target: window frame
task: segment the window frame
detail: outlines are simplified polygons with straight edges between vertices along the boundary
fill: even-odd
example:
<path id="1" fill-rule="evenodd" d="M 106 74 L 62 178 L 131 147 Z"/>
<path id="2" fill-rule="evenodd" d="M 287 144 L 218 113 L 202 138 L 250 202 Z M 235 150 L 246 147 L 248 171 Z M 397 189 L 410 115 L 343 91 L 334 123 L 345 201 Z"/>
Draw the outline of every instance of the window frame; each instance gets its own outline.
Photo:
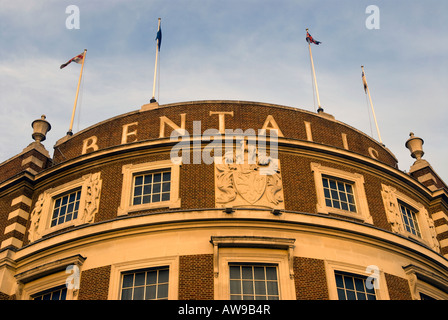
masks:
<path id="1" fill-rule="evenodd" d="M 423 243 L 428 246 L 433 250 L 440 253 L 440 244 L 437 239 L 437 235 L 433 219 L 429 215 L 428 211 L 423 204 L 399 191 L 395 188 L 388 185 L 382 184 L 382 188 L 381 192 L 388 222 L 391 224 L 392 231 L 401 235 Z M 420 237 L 406 230 L 402 216 L 402 213 L 400 207 L 400 203 L 404 204 L 405 206 L 415 210 L 416 217 L 420 231 L 421 236 Z"/>
<path id="2" fill-rule="evenodd" d="M 334 214 L 359 220 L 366 223 L 373 224 L 373 219 L 370 213 L 364 186 L 364 176 L 360 174 L 348 172 L 342 170 L 324 166 L 319 163 L 311 163 L 311 171 L 313 172 L 316 191 L 317 201 L 316 207 L 317 213 L 326 214 Z M 323 177 L 331 178 L 338 181 L 352 184 L 353 192 L 357 213 L 328 206 L 326 205 L 323 181 L 322 182 Z"/>
<path id="3" fill-rule="evenodd" d="M 159 276 L 159 272 L 162 270 L 168 270 L 168 277 L 167 286 L 168 288 L 167 293 L 167 297 L 163 299 L 149 299 L 152 300 L 167 300 L 169 295 L 169 286 L 170 282 L 169 275 L 170 269 L 169 271 L 169 266 L 165 266 L 161 265 L 161 266 L 154 267 L 141 269 L 131 270 L 121 272 L 120 281 L 120 287 L 119 292 L 120 296 L 120 300 L 125 300 L 123 299 L 122 298 L 124 289 L 132 288 L 134 293 L 136 287 L 135 285 L 128 287 L 124 288 L 123 286 L 124 278 L 126 275 L 133 274 L 135 278 L 135 274 L 145 272 L 145 277 L 146 279 L 147 275 L 148 272 L 157 271 L 157 279 Z M 145 280 L 145 284 L 142 286 L 136 286 L 139 287 L 143 287 L 145 291 L 147 286 L 147 285 Z M 158 291 L 160 283 L 157 280 L 156 285 Z M 145 300 L 150 300 L 148 299 L 142 299 Z M 135 299 L 131 299 L 129 300 L 133 300 Z"/>
<path id="4" fill-rule="evenodd" d="M 95 214 L 98 210 L 101 196 L 101 187 L 102 185 L 101 172 L 86 174 L 80 178 L 46 190 L 40 195 L 38 200 L 35 204 L 34 211 L 40 206 L 40 214 L 34 217 L 32 211 L 30 219 L 32 224 L 37 223 L 37 229 L 28 235 L 30 242 L 36 241 L 42 237 L 68 227 L 80 225 L 94 221 Z M 54 210 L 56 200 L 61 197 L 77 190 L 81 190 L 77 218 L 51 227 L 51 222 Z M 87 205 L 87 201 L 90 205 L 94 204 L 91 218 L 84 212 L 88 210 Z M 92 186 L 96 189 L 97 190 L 92 190 Z"/>
<path id="5" fill-rule="evenodd" d="M 262 299 L 265 300 L 280 300 L 280 295 L 279 284 L 280 280 L 278 274 L 278 264 L 260 263 L 239 263 L 233 262 L 228 264 L 229 272 L 229 299 L 232 300 L 232 295 L 237 296 L 241 296 L 241 298 L 245 295 L 242 289 L 239 294 L 234 293 L 232 294 L 231 290 L 231 286 L 230 284 L 232 280 L 241 282 L 241 285 L 244 280 L 242 273 L 242 267 L 251 267 L 253 278 L 245 280 L 251 280 L 253 283 L 253 292 L 250 296 L 254 297 L 253 301 L 258 296 L 263 296 L 267 299 Z M 265 271 L 267 267 L 268 268 L 275 268 L 276 278 L 275 280 L 267 279 L 266 274 L 266 270 L 264 279 L 256 279 L 255 274 L 255 267 L 262 267 Z M 268 291 L 268 285 L 267 287 L 268 282 L 275 282 L 277 285 L 277 295 L 269 295 L 267 291 Z M 230 267 L 239 267 L 241 271 L 240 277 L 238 279 L 234 278 L 231 278 L 230 273 Z M 266 290 L 265 294 L 256 294 L 256 282 L 263 282 Z M 268 299 L 268 296 L 277 296 L 278 299 Z M 245 299 L 233 299 L 236 300 L 243 300 Z M 257 300 L 263 300 L 259 299 Z"/>
<path id="6" fill-rule="evenodd" d="M 179 195 L 180 171 L 180 164 L 174 162 L 170 160 L 162 160 L 164 161 L 159 161 L 136 164 L 129 164 L 122 167 L 123 182 L 122 185 L 121 202 L 116 215 L 125 215 L 132 212 L 140 211 L 159 208 L 180 208 L 181 202 Z M 134 182 L 134 178 L 136 175 L 163 170 L 170 170 L 171 174 L 170 189 L 170 200 L 136 205 L 133 205 Z"/>
<path id="7" fill-rule="evenodd" d="M 229 265 L 234 264 L 268 264 L 277 266 L 279 300 L 296 300 L 295 286 L 292 263 L 293 255 L 294 243 L 293 239 L 279 238 L 247 237 L 230 236 L 211 236 L 211 242 L 214 247 L 214 300 L 230 300 L 230 270 Z"/>
<path id="8" fill-rule="evenodd" d="M 362 266 L 354 264 L 337 261 L 325 260 L 325 267 L 329 297 L 330 300 L 339 300 L 335 276 L 335 272 L 339 272 L 362 276 L 362 277 L 366 276 L 367 277 L 372 276 L 372 273 L 367 272 L 367 266 Z M 390 299 L 384 272 L 380 267 L 379 271 L 377 288 L 375 288 L 376 300 L 388 300 Z"/>
<path id="9" fill-rule="evenodd" d="M 124 273 L 163 267 L 169 268 L 168 298 L 168 300 L 178 300 L 179 266 L 179 256 L 168 256 L 161 258 L 149 258 L 122 262 L 111 265 L 111 270 L 109 286 L 108 300 L 121 300 L 121 292 L 122 276 Z"/>

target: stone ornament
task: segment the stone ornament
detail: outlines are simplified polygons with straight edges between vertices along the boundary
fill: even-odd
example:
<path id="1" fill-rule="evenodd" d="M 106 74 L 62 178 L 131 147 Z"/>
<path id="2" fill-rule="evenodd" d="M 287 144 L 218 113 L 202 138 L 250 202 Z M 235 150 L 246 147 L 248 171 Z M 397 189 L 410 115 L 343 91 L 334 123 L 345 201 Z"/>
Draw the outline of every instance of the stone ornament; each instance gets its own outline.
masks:
<path id="1" fill-rule="evenodd" d="M 251 144 L 247 145 L 243 143 L 235 150 L 227 151 L 222 158 L 215 159 L 215 179 L 215 197 L 216 207 L 233 207 L 256 206 L 266 208 L 273 208 L 284 209 L 283 187 L 282 180 L 279 168 L 279 161 L 257 150 L 256 146 Z"/>

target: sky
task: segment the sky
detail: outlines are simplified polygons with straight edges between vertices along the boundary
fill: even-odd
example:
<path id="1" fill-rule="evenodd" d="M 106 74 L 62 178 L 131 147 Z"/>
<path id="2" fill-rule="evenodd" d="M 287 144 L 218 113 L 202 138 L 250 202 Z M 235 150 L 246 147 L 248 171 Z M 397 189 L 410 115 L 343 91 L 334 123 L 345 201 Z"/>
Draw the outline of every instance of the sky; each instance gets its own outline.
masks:
<path id="1" fill-rule="evenodd" d="M 75 133 L 103 120 L 138 109 L 150 101 L 152 94 L 156 45 L 157 19 L 161 18 L 163 39 L 160 52 L 156 98 L 160 104 L 202 100 L 239 100 L 278 104 L 311 111 L 317 110 L 305 29 L 309 28 L 311 35 L 322 43 L 312 48 L 321 106 L 338 120 L 356 128 L 378 140 L 374 119 L 361 80 L 361 65 L 364 66 L 382 141 L 398 160 L 399 170 L 408 171 L 414 161 L 405 145 L 411 131 L 424 140 L 424 156 L 441 178 L 448 183 L 448 149 L 447 142 L 448 106 L 448 24 L 446 20 L 448 2 L 440 0 L 349 0 L 331 1 L 271 0 L 38 0 L 0 0 L 0 163 L 19 153 L 33 141 L 31 123 L 45 114 L 52 127 L 43 144 L 52 156 L 55 142 L 66 135 L 70 122 L 81 65 L 73 63 L 61 70 L 58 66 L 87 49 L 87 53 L 73 128 Z M 79 9 L 79 28 L 67 28 L 75 22 L 74 12 L 66 9 L 73 4 Z M 376 11 L 367 10 L 370 5 L 376 5 Z"/>

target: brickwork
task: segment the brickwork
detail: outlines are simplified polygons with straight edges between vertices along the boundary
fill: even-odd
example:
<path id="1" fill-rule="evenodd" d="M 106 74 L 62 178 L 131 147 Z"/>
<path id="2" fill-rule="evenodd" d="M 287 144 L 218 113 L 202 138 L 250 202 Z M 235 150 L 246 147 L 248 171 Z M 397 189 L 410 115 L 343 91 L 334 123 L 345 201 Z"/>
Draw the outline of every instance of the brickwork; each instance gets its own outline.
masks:
<path id="1" fill-rule="evenodd" d="M 329 296 L 327 283 L 324 262 L 323 260 L 300 257 L 294 257 L 293 265 L 296 294 L 297 300 L 328 300 Z"/>
<path id="2" fill-rule="evenodd" d="M 101 267 L 87 270 L 81 272 L 80 287 L 78 296 L 78 300 L 107 300 L 108 296 L 109 284 L 110 278 L 111 266 L 105 266 Z"/>
<path id="3" fill-rule="evenodd" d="M 352 128 L 336 121 L 329 120 L 308 112 L 299 112 L 294 108 L 245 103 L 217 102 L 210 101 L 201 103 L 173 105 L 143 112 L 132 112 L 101 123 L 75 135 L 67 141 L 58 145 L 55 151 L 54 158 L 56 164 L 82 154 L 83 141 L 93 136 L 97 137 L 98 148 L 102 149 L 121 144 L 123 125 L 138 122 L 137 126 L 131 130 L 137 129 L 137 134 L 131 138 L 140 141 L 159 138 L 160 117 L 164 115 L 179 126 L 181 119 L 181 114 L 186 114 L 186 129 L 191 135 L 193 131 L 193 121 L 201 121 L 202 131 L 211 128 L 219 129 L 218 115 L 210 115 L 210 111 L 234 112 L 233 116 L 225 115 L 226 129 L 261 129 L 268 115 L 272 115 L 277 123 L 285 137 L 302 140 L 307 140 L 304 122 L 311 122 L 313 141 L 317 143 L 344 148 L 341 133 L 347 134 L 348 146 L 350 150 L 370 157 L 368 148 L 372 147 L 376 150 L 380 159 L 392 167 L 396 167 L 396 159 L 392 157 L 390 153 L 376 143 L 367 136 Z M 171 129 L 166 128 L 165 136 L 169 137 Z"/>
<path id="4" fill-rule="evenodd" d="M 197 255 L 179 256 L 179 293 L 178 300 L 214 300 L 214 286 L 213 263 L 213 255 L 209 254 L 204 254 L 202 255 Z"/>
<path id="5" fill-rule="evenodd" d="M 412 296 L 410 291 L 409 284 L 408 280 L 386 273 L 385 272 L 385 276 L 389 293 L 390 300 L 412 300 Z"/>

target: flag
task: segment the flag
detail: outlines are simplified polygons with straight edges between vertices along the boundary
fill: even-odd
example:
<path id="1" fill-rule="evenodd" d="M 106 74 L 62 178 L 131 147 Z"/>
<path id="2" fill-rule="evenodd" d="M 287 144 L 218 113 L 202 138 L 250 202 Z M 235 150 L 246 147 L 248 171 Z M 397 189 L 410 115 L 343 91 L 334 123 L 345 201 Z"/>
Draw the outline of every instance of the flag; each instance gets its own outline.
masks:
<path id="1" fill-rule="evenodd" d="M 84 53 L 80 54 L 76 56 L 60 66 L 60 70 L 61 69 L 65 67 L 72 62 L 75 62 L 81 64 L 84 57 Z"/>
<path id="2" fill-rule="evenodd" d="M 308 31 L 307 30 L 306 41 L 309 43 L 313 43 L 317 45 L 318 45 L 322 42 L 314 40 L 312 36 L 310 35 Z"/>
<path id="3" fill-rule="evenodd" d="M 367 83 L 366 78 L 363 70 L 362 73 L 362 79 L 364 87 L 365 93 L 367 93 Z"/>
<path id="4" fill-rule="evenodd" d="M 162 40 L 162 33 L 161 26 L 160 26 L 155 40 L 159 42 L 157 43 L 158 47 L 158 51 L 160 51 L 161 44 Z"/>

